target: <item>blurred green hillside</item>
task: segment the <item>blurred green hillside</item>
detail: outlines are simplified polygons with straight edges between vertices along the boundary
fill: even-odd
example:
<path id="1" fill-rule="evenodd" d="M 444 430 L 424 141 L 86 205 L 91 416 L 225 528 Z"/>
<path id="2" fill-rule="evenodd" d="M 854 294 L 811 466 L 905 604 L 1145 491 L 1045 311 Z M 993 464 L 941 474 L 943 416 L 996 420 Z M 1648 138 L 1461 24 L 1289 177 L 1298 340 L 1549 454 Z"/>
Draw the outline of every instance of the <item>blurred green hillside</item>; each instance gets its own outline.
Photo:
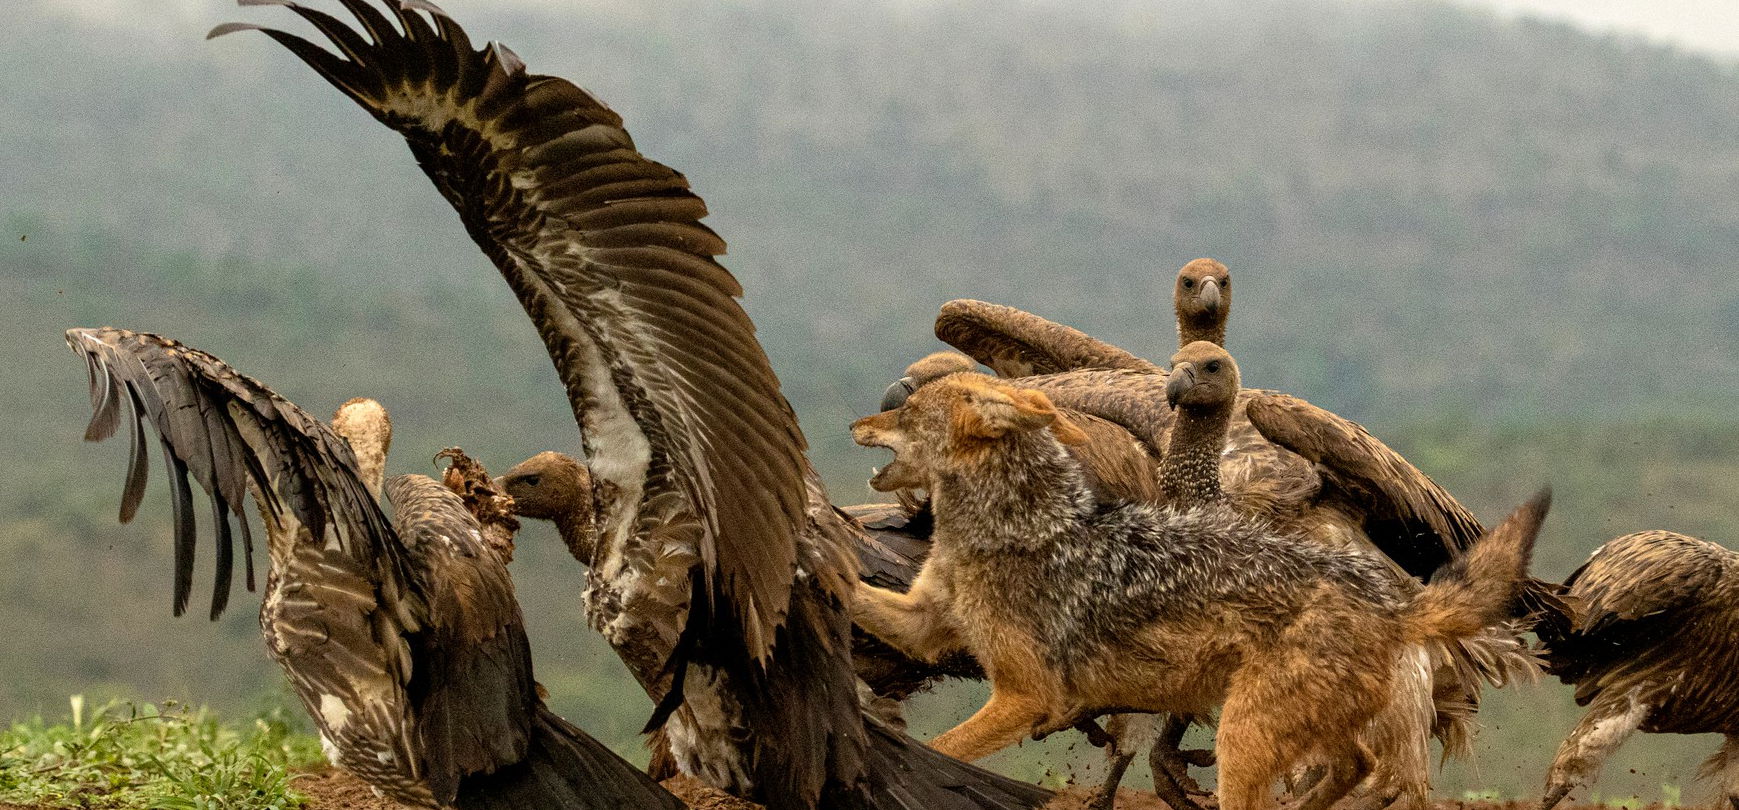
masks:
<path id="1" fill-rule="evenodd" d="M 1665 49 L 1426 3 L 1347 5 L 1319 0 L 1106 2 L 1083 11 L 1046 2 L 911 4 L 591 0 L 524 15 L 452 0 L 443 4 L 477 37 L 505 40 L 537 70 L 575 78 L 623 113 L 644 152 L 684 170 L 711 205 L 765 343 L 839 502 L 868 499 L 862 480 L 880 455 L 853 448 L 844 430 L 907 360 L 935 346 L 927 328 L 940 301 L 965 295 L 1031 308 L 1160 359 L 1175 341 L 1164 299 L 1175 267 L 1201 254 L 1224 259 L 1239 278 L 1231 344 L 1252 384 L 1285 389 L 1365 423 L 1490 518 L 1549 481 L 1560 494 L 1537 569 L 1561 577 L 1605 538 L 1659 526 L 1739 544 L 1739 421 L 1727 405 L 1739 390 L 1739 74 L 1733 66 Z M 245 707 L 277 698 L 248 601 L 220 622 L 169 618 L 167 515 L 159 489 L 133 527 L 114 524 L 125 449 L 77 442 L 88 409 L 80 365 L 60 347 L 64 328 L 105 323 L 164 332 L 216 353 L 318 413 L 358 394 L 379 397 L 396 415 L 395 470 L 423 472 L 433 451 L 457 442 L 497 469 L 535 451 L 575 444 L 568 409 L 529 324 L 397 140 L 262 37 L 199 41 L 207 22 L 284 21 L 288 14 L 213 3 L 213 16 L 167 47 L 25 6 L 0 36 L 0 178 L 0 371 L 0 718 L 57 709 L 70 691 Z M 544 680 L 560 709 L 627 753 L 650 706 L 578 617 L 579 570 L 542 527 L 527 531 L 515 569 Z M 1444 791 L 1537 792 L 1555 743 L 1575 721 L 1565 688 L 1541 684 L 1495 700 L 1477 760 L 1446 773 Z M 1638 738 L 1609 767 L 1600 795 L 1658 797 L 1662 784 L 1686 784 L 1714 741 Z M 936 730 L 970 710 L 971 689 L 950 689 L 914 709 L 918 726 Z M 1005 754 L 1002 765 L 1029 777 L 1071 740 Z"/>

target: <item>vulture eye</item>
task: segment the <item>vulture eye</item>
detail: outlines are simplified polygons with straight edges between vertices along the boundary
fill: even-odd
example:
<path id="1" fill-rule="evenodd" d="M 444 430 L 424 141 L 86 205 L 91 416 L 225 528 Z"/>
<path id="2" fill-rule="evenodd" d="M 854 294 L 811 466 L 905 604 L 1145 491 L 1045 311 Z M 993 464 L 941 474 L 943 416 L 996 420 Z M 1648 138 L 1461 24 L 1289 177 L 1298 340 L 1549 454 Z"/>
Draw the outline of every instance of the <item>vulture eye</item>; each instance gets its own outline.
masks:
<path id="1" fill-rule="evenodd" d="M 1220 362 L 1217 360 L 1212 360 L 1205 364 L 1205 369 L 1210 373 L 1217 373 L 1220 369 Z"/>
<path id="2" fill-rule="evenodd" d="M 1195 283 L 1193 279 L 1187 279 L 1187 278 L 1183 280 L 1183 284 L 1186 289 L 1194 288 Z"/>
<path id="3" fill-rule="evenodd" d="M 522 476 L 521 481 L 528 486 L 535 487 L 539 485 L 542 476 L 535 474 Z"/>
<path id="4" fill-rule="evenodd" d="M 1229 277 L 1219 280 L 1219 285 L 1223 288 L 1229 288 L 1230 281 Z"/>

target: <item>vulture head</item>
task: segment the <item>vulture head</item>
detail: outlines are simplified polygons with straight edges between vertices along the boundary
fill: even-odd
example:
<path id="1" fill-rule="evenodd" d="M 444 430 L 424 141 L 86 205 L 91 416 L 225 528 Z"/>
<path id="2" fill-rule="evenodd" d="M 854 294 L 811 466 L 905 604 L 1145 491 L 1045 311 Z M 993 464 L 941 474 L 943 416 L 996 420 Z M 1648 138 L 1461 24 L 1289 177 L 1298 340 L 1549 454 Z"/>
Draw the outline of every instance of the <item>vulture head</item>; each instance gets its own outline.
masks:
<path id="1" fill-rule="evenodd" d="M 512 498 L 514 513 L 520 517 L 549 520 L 555 523 L 571 553 L 578 560 L 590 564 L 596 549 L 596 528 L 594 524 L 594 483 L 587 467 L 572 456 L 552 451 L 545 451 L 520 462 L 494 481 L 496 486 Z"/>
<path id="2" fill-rule="evenodd" d="M 588 469 L 574 457 L 553 451 L 544 451 L 521 462 L 496 479 L 496 484 L 513 499 L 516 515 L 529 518 L 552 520 L 588 513 L 592 507 L 592 481 Z"/>
<path id="3" fill-rule="evenodd" d="M 1018 387 L 980 373 L 957 373 L 915 390 L 899 408 L 857 420 L 852 426 L 853 440 L 863 446 L 893 450 L 894 461 L 879 471 L 869 484 L 880 491 L 927 487 L 938 473 L 973 465 L 999 443 L 1022 440 L 1033 432 L 1046 430 L 1063 444 L 1080 444 L 1088 439 L 1081 429 L 1060 413 L 1042 391 Z"/>
<path id="4" fill-rule="evenodd" d="M 1176 278 L 1173 297 L 1180 335 L 1180 343 L 1185 345 L 1196 340 L 1207 340 L 1223 344 L 1224 328 L 1231 308 L 1231 296 L 1229 270 L 1221 263 L 1209 258 L 1199 258 L 1181 267 Z"/>
<path id="5" fill-rule="evenodd" d="M 880 404 L 880 411 L 889 411 L 900 407 L 911 394 L 923 385 L 951 374 L 972 371 L 977 368 L 977 363 L 971 358 L 959 352 L 942 351 L 933 353 L 909 365 L 902 376 L 887 388 Z"/>
<path id="6" fill-rule="evenodd" d="M 1223 347 L 1207 341 L 1195 341 L 1179 350 L 1172 358 L 1165 390 L 1168 403 L 1172 408 L 1211 408 L 1228 406 L 1235 401 L 1241 386 L 1239 371 L 1232 357 Z"/>
<path id="7" fill-rule="evenodd" d="M 358 462 L 359 477 L 375 497 L 379 498 L 384 478 L 385 461 L 392 437 L 391 420 L 385 408 L 375 400 L 366 398 L 353 398 L 339 407 L 332 420 L 331 426 L 349 445 Z"/>

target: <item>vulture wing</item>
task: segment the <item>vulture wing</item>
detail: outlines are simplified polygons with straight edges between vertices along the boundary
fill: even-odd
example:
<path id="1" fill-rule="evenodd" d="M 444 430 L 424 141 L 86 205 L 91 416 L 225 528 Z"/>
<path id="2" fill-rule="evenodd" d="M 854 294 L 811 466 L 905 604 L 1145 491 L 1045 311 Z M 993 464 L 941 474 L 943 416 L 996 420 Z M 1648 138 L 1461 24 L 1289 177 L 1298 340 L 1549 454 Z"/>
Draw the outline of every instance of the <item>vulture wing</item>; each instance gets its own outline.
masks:
<path id="1" fill-rule="evenodd" d="M 240 513 L 245 495 L 253 491 L 267 520 L 298 529 L 297 540 L 314 544 L 331 540 L 395 605 L 408 595 L 409 567 L 377 502 L 357 476 L 355 459 L 347 443 L 320 420 L 213 356 L 165 337 L 112 328 L 68 330 L 68 345 L 86 360 L 90 375 L 93 416 L 84 438 L 96 442 L 114 435 L 122 420 L 123 404 L 130 415 L 132 451 L 121 510 L 122 522 L 130 521 L 142 499 L 147 477 L 146 423 L 157 430 L 174 494 L 175 554 L 174 613 L 183 614 L 189 598 L 197 530 L 189 477 L 210 495 L 217 548 L 211 615 L 215 620 L 227 604 L 234 554 L 229 514 Z M 239 520 L 249 590 L 254 588 L 251 535 L 246 519 Z"/>
<path id="2" fill-rule="evenodd" d="M 214 618 L 226 604 L 232 556 L 228 512 L 241 512 L 244 493 L 252 492 L 271 537 L 271 589 L 261 614 L 268 645 L 325 737 L 337 746 L 343 766 L 401 798 L 425 800 L 413 707 L 405 689 L 417 672 L 404 642 L 417 636 L 428 610 L 408 558 L 375 499 L 359 477 L 354 456 L 345 440 L 311 415 L 211 355 L 155 335 L 105 328 L 69 330 L 68 344 L 88 361 L 94 416 L 85 437 L 98 441 L 117 432 L 124 402 L 132 417 L 133 455 L 122 507 L 122 520 L 132 517 L 146 486 L 144 428 L 148 421 L 159 434 L 175 497 L 177 614 L 186 606 L 196 532 L 189 477 L 210 495 L 217 540 L 218 573 L 211 612 Z M 238 514 L 247 556 L 247 520 Z"/>
<path id="3" fill-rule="evenodd" d="M 724 602 L 707 614 L 728 613 L 743 629 L 752 658 L 764 661 L 786 613 L 796 562 L 796 534 L 805 517 L 804 439 L 738 299 L 742 288 L 714 259 L 725 243 L 701 222 L 707 208 L 680 173 L 640 155 L 617 115 L 589 93 L 561 78 L 529 74 L 520 58 L 498 44 L 476 51 L 462 28 L 426 1 L 391 4 L 392 21 L 365 0 L 343 0 L 363 31 L 317 11 L 285 3 L 327 36 L 337 54 L 279 30 L 261 29 L 406 140 L 422 168 L 460 215 L 470 234 L 501 272 L 538 328 L 568 392 L 594 474 L 615 484 L 626 500 L 627 523 L 610 527 L 605 542 L 621 545 L 649 526 L 694 523 L 709 596 Z M 212 36 L 258 27 L 232 24 L 213 29 Z"/>
<path id="4" fill-rule="evenodd" d="M 1483 527 L 1453 496 L 1359 425 L 1295 397 L 1270 393 L 1248 398 L 1245 410 L 1248 419 L 1264 437 L 1316 464 L 1323 478 L 1324 497 L 1335 499 L 1364 521 L 1366 533 L 1377 547 L 1410 574 L 1423 580 L 1482 535 Z"/>
<path id="5" fill-rule="evenodd" d="M 1573 619 L 1565 626 L 1542 625 L 1540 632 L 1549 671 L 1576 688 L 1577 703 L 1586 704 L 1608 688 L 1623 693 L 1639 687 L 1654 708 L 1644 730 L 1664 732 L 1694 733 L 1739 730 L 1739 694 L 1732 689 L 1731 675 L 1739 660 L 1739 554 L 1706 541 L 1666 531 L 1647 531 L 1624 536 L 1605 544 L 1565 582 Z"/>
<path id="6" fill-rule="evenodd" d="M 1016 308 L 968 299 L 948 301 L 942 306 L 935 324 L 935 333 L 938 338 L 992 369 L 1001 377 L 1012 378 L 1096 368 L 1159 372 L 1163 369 L 1122 349 L 1091 337 L 1080 331 Z"/>

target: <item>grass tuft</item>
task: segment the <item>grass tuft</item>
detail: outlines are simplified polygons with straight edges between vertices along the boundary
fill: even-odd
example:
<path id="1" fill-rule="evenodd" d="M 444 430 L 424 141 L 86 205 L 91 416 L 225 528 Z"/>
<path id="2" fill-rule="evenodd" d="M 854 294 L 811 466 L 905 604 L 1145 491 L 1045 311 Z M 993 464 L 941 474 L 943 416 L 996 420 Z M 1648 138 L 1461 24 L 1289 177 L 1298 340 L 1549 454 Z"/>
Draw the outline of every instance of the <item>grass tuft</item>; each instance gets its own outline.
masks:
<path id="1" fill-rule="evenodd" d="M 112 702 L 88 711 L 81 696 L 72 697 L 70 718 L 52 725 L 39 717 L 0 731 L 0 801 L 59 808 L 149 808 L 165 810 L 291 810 L 302 806 L 304 799 L 291 788 L 291 773 L 321 761 L 318 740 L 295 732 L 284 710 L 268 711 L 244 725 L 226 725 L 205 708 Z"/>

